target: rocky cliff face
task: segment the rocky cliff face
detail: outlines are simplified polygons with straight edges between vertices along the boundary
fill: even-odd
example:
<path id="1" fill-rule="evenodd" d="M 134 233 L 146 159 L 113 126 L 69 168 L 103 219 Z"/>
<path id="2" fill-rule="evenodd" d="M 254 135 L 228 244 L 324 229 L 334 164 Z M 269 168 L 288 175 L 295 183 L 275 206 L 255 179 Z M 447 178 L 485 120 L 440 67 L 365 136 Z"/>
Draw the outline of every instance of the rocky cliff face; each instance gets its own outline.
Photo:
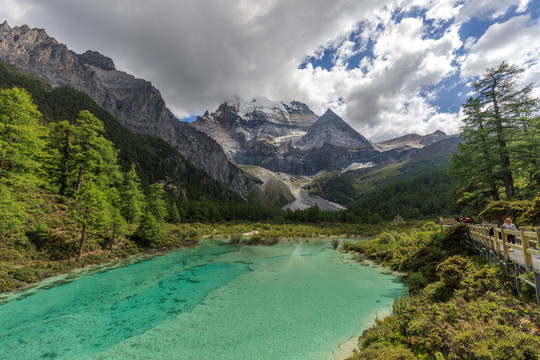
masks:
<path id="1" fill-rule="evenodd" d="M 5 21 L 0 27 L 0 58 L 11 63 L 24 71 L 42 78 L 57 86 L 70 86 L 89 95 L 95 102 L 102 106 L 121 123 L 132 131 L 162 138 L 178 149 L 180 154 L 232 190 L 242 194 L 254 184 L 250 177 L 229 162 L 221 147 L 212 138 L 177 120 L 168 109 L 158 90 L 151 83 L 115 69 L 113 61 L 97 52 L 89 51 L 83 54 L 77 54 L 47 35 L 43 29 L 30 29 L 27 25 L 11 28 Z"/>
<path id="2" fill-rule="evenodd" d="M 366 139 L 330 110 L 320 117 L 311 111 L 307 105 L 294 101 L 290 103 L 271 101 L 264 98 L 256 98 L 248 102 L 237 102 L 230 104 L 224 103 L 213 113 L 198 117 L 192 126 L 214 138 L 224 149 L 230 160 L 237 164 L 248 165 L 258 165 L 273 171 L 299 175 L 312 175 L 322 170 L 340 170 L 352 163 L 368 161 L 379 153 Z"/>

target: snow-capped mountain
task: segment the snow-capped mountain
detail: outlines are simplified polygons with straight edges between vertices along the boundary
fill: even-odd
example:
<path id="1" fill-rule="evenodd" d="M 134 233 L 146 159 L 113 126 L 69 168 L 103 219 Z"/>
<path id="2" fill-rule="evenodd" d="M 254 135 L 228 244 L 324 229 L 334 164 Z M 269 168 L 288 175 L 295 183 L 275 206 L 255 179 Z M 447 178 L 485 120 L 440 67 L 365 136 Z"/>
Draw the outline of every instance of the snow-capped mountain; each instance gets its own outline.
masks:
<path id="1" fill-rule="evenodd" d="M 274 171 L 298 175 L 311 175 L 323 170 L 340 170 L 355 162 L 367 162 L 379 153 L 370 143 L 337 115 L 330 110 L 320 117 L 310 110 L 308 106 L 296 101 L 288 103 L 269 100 L 265 98 L 255 98 L 248 102 L 237 101 L 230 104 L 224 102 L 214 113 L 201 115 L 192 125 L 198 130 L 207 134 L 222 146 L 232 163 L 247 165 L 258 165 Z"/>

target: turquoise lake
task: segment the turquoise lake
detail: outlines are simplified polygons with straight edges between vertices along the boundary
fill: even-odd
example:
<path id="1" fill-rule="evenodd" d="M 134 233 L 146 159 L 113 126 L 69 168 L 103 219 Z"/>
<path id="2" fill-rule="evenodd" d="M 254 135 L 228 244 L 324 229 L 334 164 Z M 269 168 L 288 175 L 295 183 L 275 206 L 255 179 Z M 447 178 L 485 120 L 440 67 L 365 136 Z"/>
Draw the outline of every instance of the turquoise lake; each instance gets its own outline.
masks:
<path id="1" fill-rule="evenodd" d="M 257 246 L 235 247 L 218 243 L 205 243 L 201 246 L 147 259 L 131 259 L 123 263 L 93 268 L 51 279 L 33 288 L 0 297 L 0 359 L 260 359 L 330 359 L 339 346 L 371 325 L 376 316 L 385 317 L 394 299 L 406 291 L 405 285 L 392 275 L 370 266 L 362 266 L 349 255 L 333 250 L 327 241 L 310 241 L 310 243 L 285 243 L 270 247 Z"/>

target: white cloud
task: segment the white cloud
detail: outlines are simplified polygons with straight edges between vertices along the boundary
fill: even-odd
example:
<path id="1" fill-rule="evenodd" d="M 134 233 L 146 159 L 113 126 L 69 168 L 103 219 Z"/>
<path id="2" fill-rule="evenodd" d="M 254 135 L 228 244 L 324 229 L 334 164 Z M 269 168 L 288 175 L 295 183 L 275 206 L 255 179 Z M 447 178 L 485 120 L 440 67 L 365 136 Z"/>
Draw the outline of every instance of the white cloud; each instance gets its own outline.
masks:
<path id="1" fill-rule="evenodd" d="M 504 15 L 511 7 L 518 7 L 518 11 L 526 8 L 528 1 L 526 0 L 469 0 L 461 9 L 458 17 L 462 19 L 469 18 L 474 16 L 481 17 L 488 17 L 492 19 L 497 19 Z"/>
<path id="2" fill-rule="evenodd" d="M 429 9 L 426 14 L 426 19 L 449 20 L 455 18 L 455 17 L 463 6 L 459 1 L 453 0 L 435 0 L 433 1 L 429 1 L 429 5 L 427 6 Z"/>
<path id="3" fill-rule="evenodd" d="M 0 0 L 0 19 L 5 20 L 12 22 L 17 21 L 23 18 L 31 8 L 31 6 L 24 4 L 19 1 L 11 0 Z"/>
<path id="4" fill-rule="evenodd" d="M 469 48 L 469 52 L 466 56 L 461 67 L 461 73 L 463 77 L 472 77 L 483 74 L 487 68 L 497 66 L 503 61 L 528 68 L 538 64 L 540 51 L 540 37 L 537 36 L 540 32 L 540 22 L 537 20 L 532 21 L 528 15 L 523 15 L 512 18 L 504 23 L 497 23 L 493 25 L 486 31 L 484 35 Z M 528 73 L 533 76 L 534 72 L 530 70 Z"/>
<path id="5" fill-rule="evenodd" d="M 374 47 L 374 57 L 365 75 L 353 83 L 345 99 L 347 106 L 345 117 L 362 133 L 373 139 L 395 136 L 408 132 L 417 131 L 421 133 L 432 130 L 431 124 L 440 124 L 436 117 L 437 109 L 429 105 L 422 90 L 439 82 L 456 71 L 452 63 L 455 58 L 454 50 L 462 45 L 458 32 L 459 27 L 453 26 L 438 40 L 424 38 L 425 27 L 421 19 L 405 18 L 392 33 L 381 36 Z M 456 118 L 452 117 L 453 122 L 446 123 L 444 127 L 447 131 L 454 127 L 453 134 L 457 131 Z"/>
<path id="6" fill-rule="evenodd" d="M 0 15 L 4 14 L 12 26 L 25 23 L 32 27 L 41 27 L 75 51 L 96 50 L 114 59 L 118 68 L 151 81 L 161 92 L 170 108 L 180 117 L 215 109 L 220 102 L 236 97 L 245 98 L 264 96 L 278 100 L 297 100 L 305 102 L 319 115 L 330 107 L 369 138 L 378 139 L 412 132 L 425 133 L 439 129 L 452 133 L 459 127 L 459 116 L 442 113 L 431 104 L 425 89 L 437 85 L 459 70 L 464 77 L 475 75 L 505 59 L 519 65 L 530 63 L 530 79 L 538 75 L 538 30 L 538 23 L 524 16 L 511 19 L 502 24 L 495 24 L 480 38 L 460 39 L 460 26 L 472 16 L 497 17 L 512 8 L 525 12 L 530 0 L 294 0 L 223 0 L 185 1 L 163 0 L 156 2 L 137 0 L 111 2 L 104 0 L 0 0 Z M 326 69 L 309 64 L 303 69 L 297 68 L 309 57 L 321 58 L 325 50 L 332 49 L 333 67 Z M 396 24 L 395 13 L 415 11 L 424 8 L 426 19 L 435 23 L 430 30 L 420 18 L 406 17 Z M 361 51 L 371 51 L 372 55 L 362 58 L 358 67 L 353 69 L 348 62 Z M 438 32 L 438 39 L 431 39 L 429 34 L 435 28 Z M 456 49 L 466 52 L 457 56 Z"/>

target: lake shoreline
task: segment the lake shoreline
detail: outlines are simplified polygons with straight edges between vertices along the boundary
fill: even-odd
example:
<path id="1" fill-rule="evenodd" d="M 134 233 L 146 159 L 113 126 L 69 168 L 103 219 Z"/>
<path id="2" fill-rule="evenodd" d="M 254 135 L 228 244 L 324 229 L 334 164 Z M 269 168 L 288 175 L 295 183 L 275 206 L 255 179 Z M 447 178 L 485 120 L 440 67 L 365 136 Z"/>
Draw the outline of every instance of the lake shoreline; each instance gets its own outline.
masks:
<path id="1" fill-rule="evenodd" d="M 124 258 L 116 258 L 106 262 L 86 266 L 72 270 L 67 272 L 54 275 L 57 276 L 66 275 L 68 278 L 71 273 L 82 272 L 81 276 L 86 275 L 87 271 L 91 273 L 93 269 L 97 268 L 96 273 L 106 272 L 115 268 L 127 266 L 134 263 L 141 262 L 157 257 L 165 255 L 185 249 L 201 246 L 204 243 L 200 241 L 199 242 L 190 244 L 190 246 L 186 246 L 170 248 L 164 248 L 141 252 Z M 358 336 L 351 337 L 332 351 L 331 359 L 336 360 L 342 360 L 353 355 L 353 350 L 358 348 Z M 38 287 L 52 276 L 39 282 L 31 284 L 27 286 L 16 289 L 14 292 L 25 290 L 34 287 Z M 382 270 L 382 267 L 370 262 L 369 267 Z M 376 312 L 373 317 L 372 322 L 379 316 Z M 221 241 L 217 239 L 214 239 L 209 242 Z M 287 240 L 282 243 L 291 243 Z M 366 266 L 367 262 L 364 264 L 357 264 Z M 300 240 L 299 244 L 304 243 Z M 46 286 L 51 284 L 43 284 Z M 325 240 L 320 238 L 318 240 Z"/>

